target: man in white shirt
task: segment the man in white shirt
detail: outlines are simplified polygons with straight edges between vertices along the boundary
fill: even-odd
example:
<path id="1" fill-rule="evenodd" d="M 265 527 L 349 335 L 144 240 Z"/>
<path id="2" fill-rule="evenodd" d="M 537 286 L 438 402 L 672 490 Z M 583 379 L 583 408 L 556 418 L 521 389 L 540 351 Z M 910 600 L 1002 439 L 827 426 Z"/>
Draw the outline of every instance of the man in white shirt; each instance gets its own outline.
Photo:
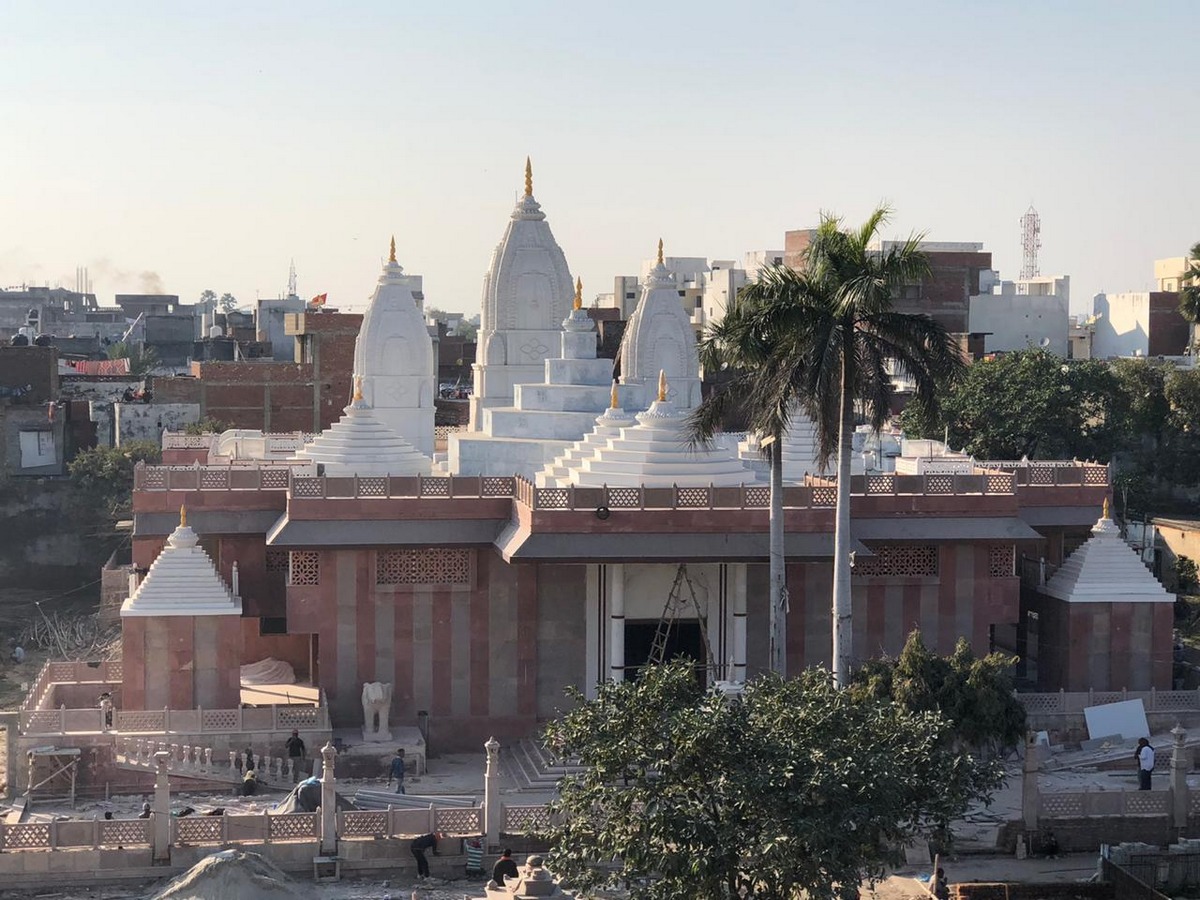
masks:
<path id="1" fill-rule="evenodd" d="M 1146 738 L 1140 738 L 1135 753 L 1138 771 L 1139 790 L 1147 791 L 1151 790 L 1151 774 L 1154 768 L 1155 758 L 1154 750 Z"/>

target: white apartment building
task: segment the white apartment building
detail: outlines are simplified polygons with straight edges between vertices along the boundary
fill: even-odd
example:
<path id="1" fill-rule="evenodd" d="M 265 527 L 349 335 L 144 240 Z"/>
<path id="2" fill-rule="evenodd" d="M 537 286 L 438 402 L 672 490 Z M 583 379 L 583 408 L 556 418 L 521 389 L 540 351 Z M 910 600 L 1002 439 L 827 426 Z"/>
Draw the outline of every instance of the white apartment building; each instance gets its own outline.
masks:
<path id="1" fill-rule="evenodd" d="M 1031 346 L 1045 349 L 1064 358 L 1068 357 L 1070 327 L 1069 304 L 1070 276 L 1041 276 L 1026 280 L 1006 281 L 998 279 L 998 273 L 993 272 L 990 279 L 981 278 L 982 293 L 969 298 L 969 332 L 984 333 L 985 353 L 1019 351 Z"/>

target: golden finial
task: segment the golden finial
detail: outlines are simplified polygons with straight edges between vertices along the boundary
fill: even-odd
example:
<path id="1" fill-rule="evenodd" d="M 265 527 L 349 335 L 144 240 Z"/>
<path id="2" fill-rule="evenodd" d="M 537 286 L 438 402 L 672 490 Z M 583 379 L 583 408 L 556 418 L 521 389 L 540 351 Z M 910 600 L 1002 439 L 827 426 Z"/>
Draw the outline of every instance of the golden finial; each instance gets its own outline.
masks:
<path id="1" fill-rule="evenodd" d="M 389 256 L 389 263 L 397 263 L 396 252 L 396 245 L 394 235 L 391 238 Z"/>
<path id="2" fill-rule="evenodd" d="M 615 409 L 619 408 L 618 387 L 618 381 L 615 377 L 612 383 L 610 399 L 610 408 Z"/>
<path id="3" fill-rule="evenodd" d="M 533 179 L 531 161 L 527 155 L 525 170 L 525 197 L 533 197 Z"/>
<path id="4" fill-rule="evenodd" d="M 1106 495 L 1103 502 L 1102 519 L 1108 519 L 1110 514 L 1109 504 L 1109 500 Z"/>
<path id="5" fill-rule="evenodd" d="M 362 389 L 362 385 L 363 377 L 360 375 L 355 377 L 354 384 L 354 390 L 352 400 L 354 402 L 358 402 L 363 400 Z"/>
<path id="6" fill-rule="evenodd" d="M 667 380 L 664 369 L 660 369 L 660 372 L 658 384 L 658 396 L 657 398 L 659 402 L 665 402 L 667 398 Z"/>
<path id="7" fill-rule="evenodd" d="M 580 310 L 582 306 L 582 287 L 581 278 L 577 277 L 575 288 L 575 293 L 573 301 L 573 309 Z"/>
<path id="8" fill-rule="evenodd" d="M 657 255 L 657 265 L 661 266 L 664 265 L 663 246 L 663 242 L 661 237 L 658 242 Z"/>
<path id="9" fill-rule="evenodd" d="M 187 522 L 186 505 L 181 505 L 180 510 L 180 521 L 179 523 L 180 527 L 187 527 Z"/>

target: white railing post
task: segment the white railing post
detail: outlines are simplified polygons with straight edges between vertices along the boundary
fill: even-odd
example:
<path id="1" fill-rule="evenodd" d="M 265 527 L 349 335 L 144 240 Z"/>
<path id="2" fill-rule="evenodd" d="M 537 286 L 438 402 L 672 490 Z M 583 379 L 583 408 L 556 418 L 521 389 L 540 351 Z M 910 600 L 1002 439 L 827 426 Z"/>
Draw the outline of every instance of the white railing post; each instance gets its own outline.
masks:
<path id="1" fill-rule="evenodd" d="M 484 830 L 486 837 L 486 849 L 498 846 L 501 827 L 500 819 L 502 814 L 499 795 L 498 753 L 501 745 L 493 736 L 484 745 L 486 752 L 484 807 Z"/>
<path id="2" fill-rule="evenodd" d="M 163 861 L 169 859 L 170 830 L 171 821 L 169 812 L 170 802 L 170 790 L 168 776 L 168 755 L 166 751 L 158 751 L 155 755 L 156 770 L 155 803 L 152 813 L 153 843 L 154 860 Z"/>
<path id="3" fill-rule="evenodd" d="M 337 752 L 330 741 L 321 750 L 322 762 L 320 824 L 321 832 L 320 839 L 321 853 L 327 855 L 337 854 L 336 815 L 336 802 L 334 764 Z"/>

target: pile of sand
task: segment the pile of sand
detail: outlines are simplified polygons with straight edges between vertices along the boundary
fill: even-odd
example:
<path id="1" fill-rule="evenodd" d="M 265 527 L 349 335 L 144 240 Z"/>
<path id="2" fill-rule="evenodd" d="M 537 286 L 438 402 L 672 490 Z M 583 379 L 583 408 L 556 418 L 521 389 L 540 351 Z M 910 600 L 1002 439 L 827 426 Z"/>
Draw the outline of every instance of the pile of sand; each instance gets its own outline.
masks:
<path id="1" fill-rule="evenodd" d="M 225 850 L 210 855 L 173 880 L 160 891 L 151 895 L 149 900 L 311 900 L 315 895 L 311 886 L 300 884 L 259 854 L 237 850 Z"/>

